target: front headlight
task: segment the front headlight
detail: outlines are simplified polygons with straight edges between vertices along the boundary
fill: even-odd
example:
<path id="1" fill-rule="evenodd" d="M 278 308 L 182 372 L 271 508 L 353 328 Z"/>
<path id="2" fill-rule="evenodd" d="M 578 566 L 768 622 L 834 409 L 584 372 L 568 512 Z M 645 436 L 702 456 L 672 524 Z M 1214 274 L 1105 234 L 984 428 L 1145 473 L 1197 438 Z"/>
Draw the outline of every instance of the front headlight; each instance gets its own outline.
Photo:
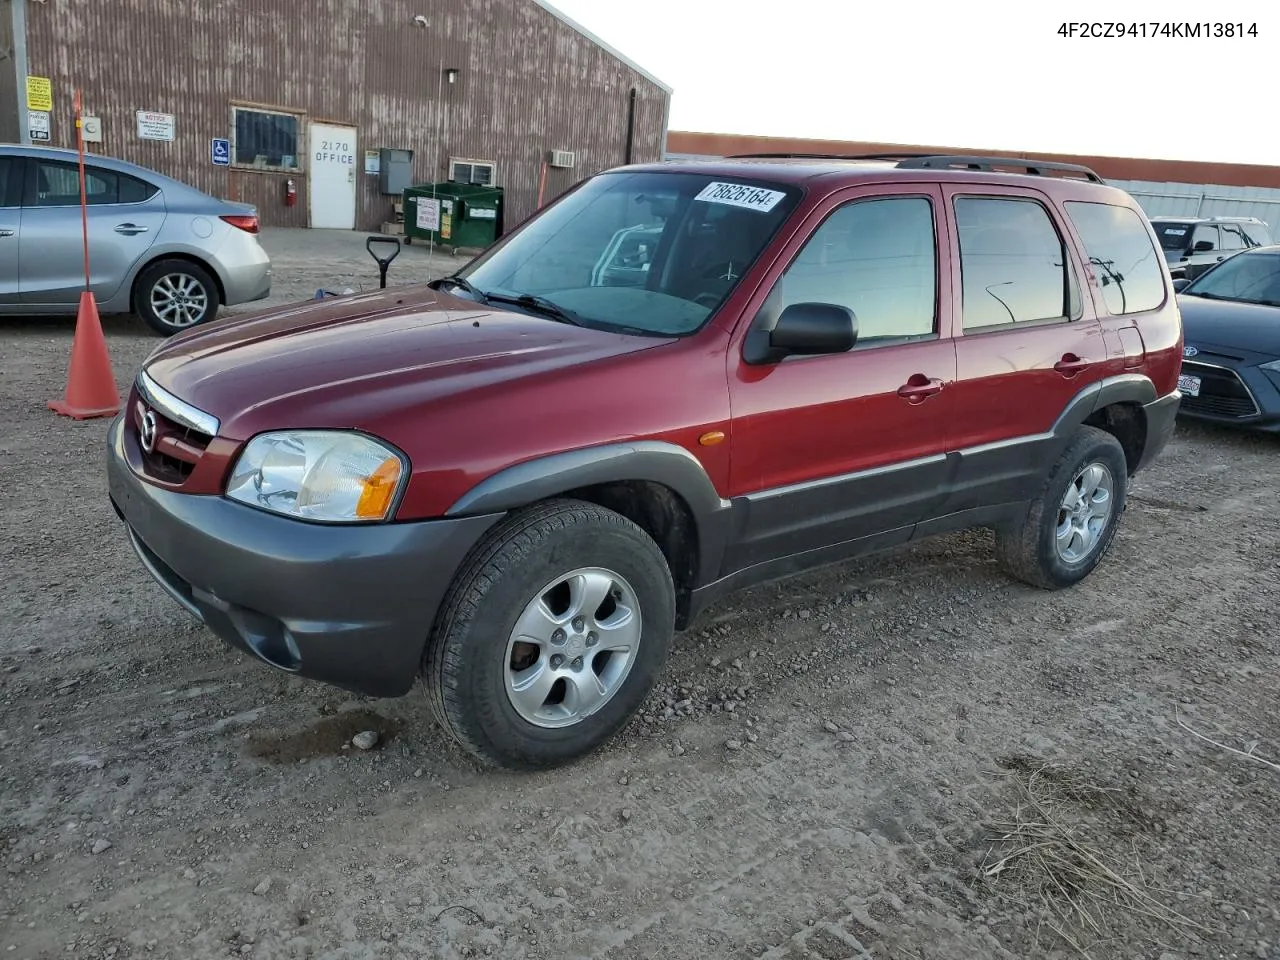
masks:
<path id="1" fill-rule="evenodd" d="M 1260 363 L 1260 368 L 1266 371 L 1278 374 L 1280 374 L 1280 360 L 1276 360 L 1261 364 Z"/>
<path id="2" fill-rule="evenodd" d="M 330 522 L 365 522 L 386 520 L 408 473 L 404 455 L 371 438 L 351 431 L 297 430 L 265 433 L 252 439 L 236 462 L 225 493 L 231 499 L 280 514 L 310 520 Z"/>

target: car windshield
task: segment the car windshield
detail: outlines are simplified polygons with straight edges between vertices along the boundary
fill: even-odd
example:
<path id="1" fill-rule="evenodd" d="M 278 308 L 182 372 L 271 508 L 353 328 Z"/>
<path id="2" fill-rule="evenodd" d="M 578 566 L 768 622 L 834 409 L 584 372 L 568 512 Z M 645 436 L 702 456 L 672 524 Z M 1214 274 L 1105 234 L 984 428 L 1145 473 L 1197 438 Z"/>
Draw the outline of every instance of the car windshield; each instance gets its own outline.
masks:
<path id="1" fill-rule="evenodd" d="M 481 300 L 512 304 L 549 318 L 585 326 L 653 336 L 680 336 L 696 332 L 736 286 L 800 199 L 797 188 L 740 177 L 716 177 L 687 173 L 648 171 L 621 171 L 592 177 L 458 273 L 466 283 L 465 292 Z"/>
<path id="2" fill-rule="evenodd" d="M 1211 299 L 1223 299 L 1280 306 L 1280 251 L 1271 250 L 1266 252 L 1245 252 L 1234 255 L 1205 273 L 1183 289 L 1182 293 Z"/>
<path id="3" fill-rule="evenodd" d="M 1162 248 L 1166 250 L 1180 250 L 1186 247 L 1191 233 L 1191 225 L 1186 223 L 1164 222 L 1153 223 Z"/>

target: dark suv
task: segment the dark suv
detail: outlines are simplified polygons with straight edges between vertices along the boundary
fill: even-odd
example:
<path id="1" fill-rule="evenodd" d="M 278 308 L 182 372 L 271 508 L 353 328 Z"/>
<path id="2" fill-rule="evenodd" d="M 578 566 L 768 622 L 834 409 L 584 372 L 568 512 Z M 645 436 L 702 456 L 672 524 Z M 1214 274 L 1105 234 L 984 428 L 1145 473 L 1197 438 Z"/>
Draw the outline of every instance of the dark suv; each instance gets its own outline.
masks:
<path id="1" fill-rule="evenodd" d="M 602 744 L 638 709 L 659 673 L 675 633 L 730 590 L 953 530 L 990 526 L 1003 568 L 1038 588 L 1066 588 L 1088 575 L 1108 551 L 1124 508 L 1128 479 L 1155 458 L 1173 431 L 1182 343 L 1180 315 L 1150 225 L 1132 198 L 1083 168 L 968 157 L 831 158 L 756 157 L 624 167 L 589 178 L 446 280 L 290 307 L 192 330 L 165 343 L 146 361 L 109 438 L 109 494 L 144 565 L 176 601 L 228 642 L 280 669 L 377 696 L 405 695 L 420 675 L 440 723 L 479 758 L 524 769 L 564 763 Z"/>

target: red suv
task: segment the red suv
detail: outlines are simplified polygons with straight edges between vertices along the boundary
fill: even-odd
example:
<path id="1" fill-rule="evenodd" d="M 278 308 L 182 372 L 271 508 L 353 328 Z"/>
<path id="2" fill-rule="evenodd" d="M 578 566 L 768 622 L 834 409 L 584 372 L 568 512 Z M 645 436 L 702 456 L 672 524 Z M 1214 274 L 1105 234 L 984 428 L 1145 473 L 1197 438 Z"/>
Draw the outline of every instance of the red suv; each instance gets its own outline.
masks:
<path id="1" fill-rule="evenodd" d="M 528 769 L 564 763 L 602 744 L 638 709 L 662 667 L 674 634 L 730 590 L 964 527 L 993 527 L 999 561 L 1013 576 L 1049 590 L 1076 584 L 1100 562 L 1115 536 L 1130 477 L 1160 453 L 1174 427 L 1183 332 L 1168 272 L 1150 224 L 1132 198 L 1083 168 L 974 157 L 757 157 L 625 167 L 589 178 L 448 279 L 301 305 L 192 330 L 167 341 L 145 363 L 109 439 L 109 494 L 144 565 L 174 599 L 224 639 L 279 669 L 380 697 L 407 694 L 421 674 L 439 722 L 478 758 Z"/>

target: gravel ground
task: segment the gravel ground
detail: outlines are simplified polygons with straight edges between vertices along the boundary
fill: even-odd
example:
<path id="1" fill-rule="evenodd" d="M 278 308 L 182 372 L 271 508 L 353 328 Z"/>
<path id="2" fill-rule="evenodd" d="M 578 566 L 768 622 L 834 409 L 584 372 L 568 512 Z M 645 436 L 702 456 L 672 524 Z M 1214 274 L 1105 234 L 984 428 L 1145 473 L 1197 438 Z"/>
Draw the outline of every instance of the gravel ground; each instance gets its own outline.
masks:
<path id="1" fill-rule="evenodd" d="M 396 701 L 366 700 L 288 678 L 227 650 L 153 586 L 131 553 L 106 499 L 101 455 L 106 422 L 69 423 L 44 409 L 64 385 L 72 322 L 0 320 L 0 487 L 4 495 L 0 659 L 0 956 L 19 958 L 420 957 L 764 957 L 774 960 L 1247 957 L 1280 960 L 1280 718 L 1275 610 L 1280 591 L 1280 442 L 1183 425 L 1165 456 L 1139 480 L 1111 558 L 1078 589 L 1050 595 L 1010 582 L 993 568 L 989 535 L 972 532 L 742 593 L 720 604 L 678 640 L 664 684 L 626 733 L 598 755 L 556 774 L 482 773 L 431 725 L 421 693 Z M 276 261 L 277 302 L 310 296 L 318 285 L 377 283 L 361 236 L 265 235 Z M 156 341 L 135 319 L 104 322 L 122 389 Z M 393 282 L 450 270 L 459 263 L 410 246 L 392 268 Z"/>

